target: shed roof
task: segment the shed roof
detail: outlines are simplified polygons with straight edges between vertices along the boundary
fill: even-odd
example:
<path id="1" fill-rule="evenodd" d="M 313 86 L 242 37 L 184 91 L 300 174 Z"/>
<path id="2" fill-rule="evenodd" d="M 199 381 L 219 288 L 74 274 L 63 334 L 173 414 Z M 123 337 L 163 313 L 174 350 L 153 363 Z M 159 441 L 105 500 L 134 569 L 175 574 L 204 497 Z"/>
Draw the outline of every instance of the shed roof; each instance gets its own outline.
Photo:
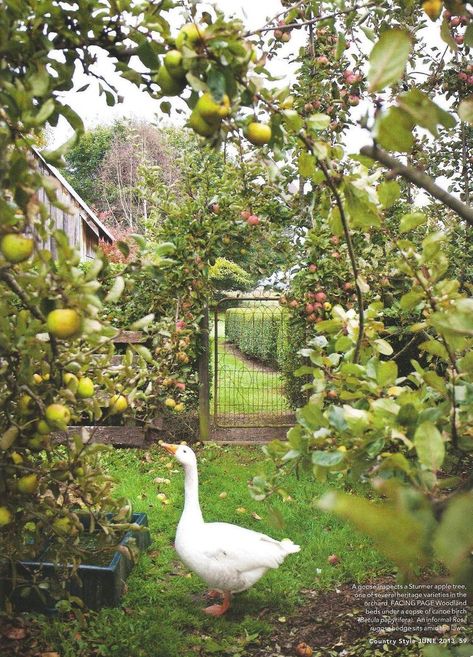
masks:
<path id="1" fill-rule="evenodd" d="M 77 202 L 80 206 L 88 215 L 89 219 L 93 221 L 99 229 L 100 233 L 102 233 L 101 237 L 104 236 L 113 242 L 115 238 L 108 228 L 101 222 L 93 210 L 88 205 L 59 171 L 57 168 L 47 162 L 37 148 L 31 147 L 35 155 L 48 170 Z"/>

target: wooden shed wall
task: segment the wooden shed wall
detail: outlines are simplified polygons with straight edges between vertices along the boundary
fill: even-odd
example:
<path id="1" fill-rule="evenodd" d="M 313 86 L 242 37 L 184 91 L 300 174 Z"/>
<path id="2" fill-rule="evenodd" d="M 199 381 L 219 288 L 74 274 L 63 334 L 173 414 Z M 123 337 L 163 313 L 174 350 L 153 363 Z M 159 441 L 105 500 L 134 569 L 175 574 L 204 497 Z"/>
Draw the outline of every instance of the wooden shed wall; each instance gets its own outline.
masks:
<path id="1" fill-rule="evenodd" d="M 93 257 L 93 247 L 98 246 L 99 240 L 98 236 L 86 225 L 81 216 L 84 212 L 77 201 L 72 197 L 68 191 L 59 181 L 54 179 L 46 168 L 40 163 L 41 174 L 50 176 L 55 181 L 57 197 L 59 201 L 67 207 L 68 211 L 59 208 L 52 205 L 43 189 L 39 190 L 39 199 L 48 209 L 50 218 L 52 223 L 52 227 L 63 230 L 66 234 L 71 245 L 78 249 L 81 253 L 81 257 L 85 259 Z M 42 243 L 42 247 L 50 250 L 54 258 L 57 254 L 56 247 L 52 238 L 48 237 L 47 241 Z"/>

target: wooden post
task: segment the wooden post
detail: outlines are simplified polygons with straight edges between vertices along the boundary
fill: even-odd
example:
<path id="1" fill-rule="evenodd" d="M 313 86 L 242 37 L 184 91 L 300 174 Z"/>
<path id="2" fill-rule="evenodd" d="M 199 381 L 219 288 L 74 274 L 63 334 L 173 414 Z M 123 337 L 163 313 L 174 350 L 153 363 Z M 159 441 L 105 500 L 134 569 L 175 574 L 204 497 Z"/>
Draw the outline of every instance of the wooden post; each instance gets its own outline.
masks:
<path id="1" fill-rule="evenodd" d="M 198 367 L 199 387 L 199 440 L 204 441 L 209 440 L 210 424 L 210 401 L 209 360 L 210 356 L 209 341 L 209 309 L 206 305 L 200 326 L 201 329 L 200 342 L 201 347 Z"/>

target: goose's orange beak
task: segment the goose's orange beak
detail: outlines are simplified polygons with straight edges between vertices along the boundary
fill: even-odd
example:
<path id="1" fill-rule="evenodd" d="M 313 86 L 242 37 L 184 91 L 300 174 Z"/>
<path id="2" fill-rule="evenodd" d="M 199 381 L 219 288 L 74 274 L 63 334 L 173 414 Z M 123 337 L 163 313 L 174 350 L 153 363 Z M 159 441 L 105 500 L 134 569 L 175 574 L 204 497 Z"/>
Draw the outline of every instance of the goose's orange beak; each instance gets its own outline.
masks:
<path id="1" fill-rule="evenodd" d="M 179 446 L 179 445 L 163 443 L 161 443 L 161 447 L 162 447 L 171 454 L 174 455 L 175 455 L 176 452 Z"/>

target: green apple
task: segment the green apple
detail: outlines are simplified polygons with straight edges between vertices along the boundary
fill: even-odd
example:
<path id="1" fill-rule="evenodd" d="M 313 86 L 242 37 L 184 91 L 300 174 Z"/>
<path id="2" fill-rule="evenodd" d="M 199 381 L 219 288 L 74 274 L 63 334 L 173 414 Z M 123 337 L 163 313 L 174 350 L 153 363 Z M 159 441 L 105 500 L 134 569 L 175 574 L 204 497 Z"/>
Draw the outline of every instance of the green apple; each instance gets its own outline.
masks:
<path id="1" fill-rule="evenodd" d="M 186 72 L 182 65 L 183 57 L 182 53 L 178 50 L 175 49 L 168 52 L 164 57 L 163 63 L 171 77 L 179 79 L 185 77 Z"/>
<path id="2" fill-rule="evenodd" d="M 161 66 L 154 80 L 160 87 L 163 95 L 170 96 L 176 96 L 180 94 L 185 88 L 187 83 L 185 79 L 177 79 L 170 74 L 165 66 Z"/>

